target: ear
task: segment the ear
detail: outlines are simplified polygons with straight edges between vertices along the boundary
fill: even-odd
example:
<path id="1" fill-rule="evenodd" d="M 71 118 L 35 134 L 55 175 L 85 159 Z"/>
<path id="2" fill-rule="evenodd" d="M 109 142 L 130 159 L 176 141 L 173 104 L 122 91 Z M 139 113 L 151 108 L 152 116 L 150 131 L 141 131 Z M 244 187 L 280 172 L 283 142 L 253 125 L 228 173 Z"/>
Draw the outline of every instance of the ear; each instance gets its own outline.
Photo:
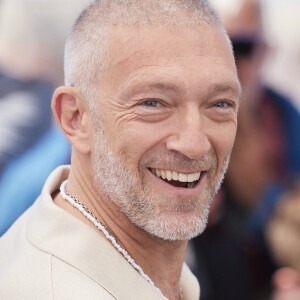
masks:
<path id="1" fill-rule="evenodd" d="M 67 139 L 68 139 L 74 148 L 80 153 L 85 154 L 89 154 L 91 150 L 90 141 L 90 135 L 91 123 L 89 110 L 86 102 L 83 95 L 80 91 L 73 87 L 67 86 L 63 86 L 56 89 L 53 96 L 52 101 L 52 110 L 57 122 L 58 123 Z"/>

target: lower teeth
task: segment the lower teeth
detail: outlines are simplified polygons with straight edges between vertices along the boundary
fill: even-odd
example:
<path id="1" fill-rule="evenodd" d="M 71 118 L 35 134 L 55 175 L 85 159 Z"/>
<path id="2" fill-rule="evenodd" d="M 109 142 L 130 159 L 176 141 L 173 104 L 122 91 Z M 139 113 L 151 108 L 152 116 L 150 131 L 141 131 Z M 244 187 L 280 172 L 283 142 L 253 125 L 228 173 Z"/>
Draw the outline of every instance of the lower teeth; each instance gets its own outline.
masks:
<path id="1" fill-rule="evenodd" d="M 187 186 L 187 188 L 193 188 L 194 187 L 194 183 L 188 183 Z"/>
<path id="2" fill-rule="evenodd" d="M 159 178 L 167 183 L 176 187 L 187 188 L 194 188 L 197 183 L 197 181 L 193 182 L 183 182 L 172 180 L 170 181 L 165 178 L 164 180 L 162 177 L 159 177 Z"/>

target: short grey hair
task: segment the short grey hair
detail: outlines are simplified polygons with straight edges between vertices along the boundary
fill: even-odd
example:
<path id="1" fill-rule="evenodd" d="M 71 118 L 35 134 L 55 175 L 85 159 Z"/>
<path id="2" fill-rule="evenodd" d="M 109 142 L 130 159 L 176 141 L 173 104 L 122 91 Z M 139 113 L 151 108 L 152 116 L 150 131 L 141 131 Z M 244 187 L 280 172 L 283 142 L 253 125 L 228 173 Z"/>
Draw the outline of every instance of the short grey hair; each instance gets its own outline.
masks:
<path id="1" fill-rule="evenodd" d="M 95 0 L 80 14 L 72 28 L 67 40 L 65 50 L 65 84 L 74 86 L 81 91 L 86 99 L 91 111 L 94 111 L 100 82 L 101 74 L 109 64 L 109 53 L 107 53 L 107 41 L 109 32 L 114 28 L 122 26 L 133 26 L 139 28 L 144 26 L 163 27 L 168 27 L 174 29 L 184 27 L 195 27 L 207 25 L 215 25 L 221 28 L 227 37 L 226 32 L 216 12 L 212 7 L 207 0 Z"/>

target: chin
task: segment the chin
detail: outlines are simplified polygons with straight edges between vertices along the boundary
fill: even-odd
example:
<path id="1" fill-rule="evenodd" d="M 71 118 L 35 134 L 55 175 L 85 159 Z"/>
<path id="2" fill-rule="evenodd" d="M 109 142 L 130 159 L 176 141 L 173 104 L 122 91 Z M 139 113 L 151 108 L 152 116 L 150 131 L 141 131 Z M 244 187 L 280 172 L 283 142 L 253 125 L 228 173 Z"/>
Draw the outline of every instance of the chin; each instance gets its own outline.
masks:
<path id="1" fill-rule="evenodd" d="M 160 217 L 154 218 L 150 220 L 144 224 L 135 224 L 139 227 L 145 231 L 149 234 L 157 238 L 162 239 L 168 241 L 182 241 L 189 240 L 201 234 L 205 229 L 207 224 L 209 209 L 205 208 L 202 212 L 200 217 L 198 216 L 187 214 L 180 214 L 169 216 L 164 215 Z"/>

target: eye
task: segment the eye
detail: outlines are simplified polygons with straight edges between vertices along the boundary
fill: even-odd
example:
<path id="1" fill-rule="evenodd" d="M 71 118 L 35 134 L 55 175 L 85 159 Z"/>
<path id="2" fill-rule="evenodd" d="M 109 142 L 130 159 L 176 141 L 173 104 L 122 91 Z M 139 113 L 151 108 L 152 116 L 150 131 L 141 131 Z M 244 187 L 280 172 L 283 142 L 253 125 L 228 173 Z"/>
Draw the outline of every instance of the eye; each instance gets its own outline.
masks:
<path id="1" fill-rule="evenodd" d="M 154 99 L 149 99 L 144 101 L 140 104 L 147 107 L 157 107 L 161 106 L 161 104 L 158 100 Z"/>
<path id="2" fill-rule="evenodd" d="M 232 104 L 227 101 L 220 101 L 216 103 L 212 106 L 220 108 L 225 108 L 232 107 Z"/>
<path id="3" fill-rule="evenodd" d="M 156 99 L 157 98 L 143 98 L 145 99 L 141 99 L 136 103 L 134 112 L 136 115 L 137 119 L 147 122 L 159 122 L 165 119 L 170 115 L 171 111 L 170 106 L 165 101 L 160 98 Z"/>

